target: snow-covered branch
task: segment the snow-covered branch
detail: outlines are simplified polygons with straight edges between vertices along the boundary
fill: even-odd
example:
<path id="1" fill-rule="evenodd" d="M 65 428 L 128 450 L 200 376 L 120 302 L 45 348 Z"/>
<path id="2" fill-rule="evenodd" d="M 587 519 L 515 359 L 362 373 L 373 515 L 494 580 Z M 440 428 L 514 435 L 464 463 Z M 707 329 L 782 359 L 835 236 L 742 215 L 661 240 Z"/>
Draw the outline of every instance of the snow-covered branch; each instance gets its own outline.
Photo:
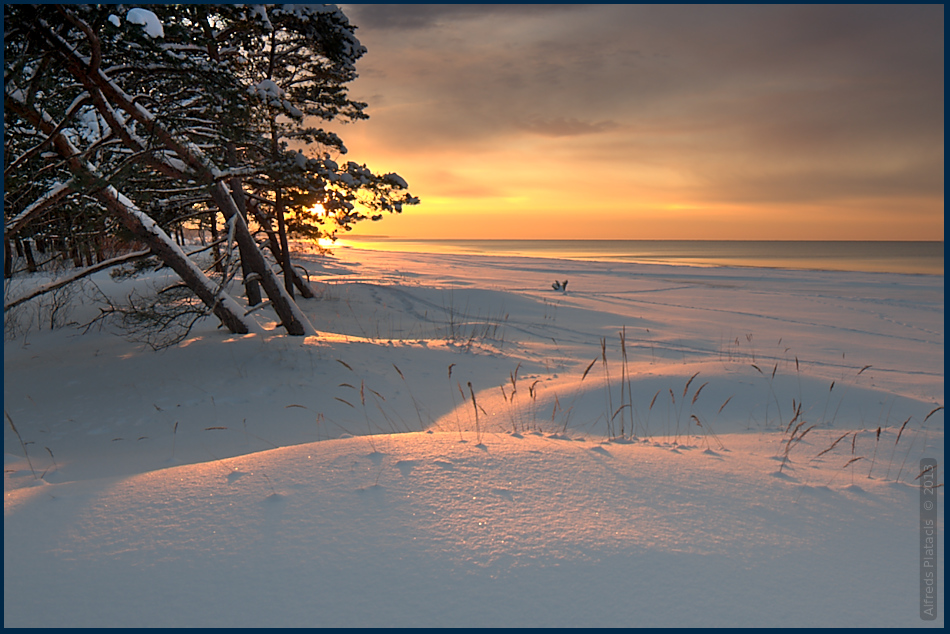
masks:
<path id="1" fill-rule="evenodd" d="M 151 249 L 134 252 L 106 260 L 92 266 L 77 270 L 52 282 L 37 287 L 25 295 L 4 305 L 5 312 L 21 304 L 34 298 L 61 288 L 100 271 L 151 255 Z"/>

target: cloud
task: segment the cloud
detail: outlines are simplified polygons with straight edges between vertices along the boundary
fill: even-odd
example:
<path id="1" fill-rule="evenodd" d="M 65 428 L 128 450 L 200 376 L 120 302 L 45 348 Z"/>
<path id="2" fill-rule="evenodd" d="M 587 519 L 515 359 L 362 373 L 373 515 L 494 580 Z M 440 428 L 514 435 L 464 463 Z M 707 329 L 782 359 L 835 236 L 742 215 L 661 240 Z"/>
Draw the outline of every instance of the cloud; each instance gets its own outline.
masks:
<path id="1" fill-rule="evenodd" d="M 401 4 L 345 4 L 340 6 L 353 23 L 364 28 L 396 31 L 425 29 L 448 22 L 483 18 L 487 17 L 533 15 L 568 12 L 583 9 L 583 5 L 545 5 L 539 4 L 517 5 L 443 4 L 417 4 L 413 5 Z"/>
<path id="2" fill-rule="evenodd" d="M 476 158 L 486 165 L 504 165 L 511 156 L 526 164 L 544 164 L 549 170 L 575 173 L 579 162 L 594 172 L 610 173 L 631 192 L 677 190 L 708 200 L 747 203 L 909 197 L 942 198 L 944 154 L 944 42 L 942 5 L 871 5 L 584 5 L 580 6 L 438 5 L 354 5 L 345 7 L 369 52 L 358 65 L 362 75 L 352 88 L 353 97 L 368 101 L 371 120 L 338 131 L 347 142 L 358 129 L 359 147 L 386 157 L 415 157 L 416 164 L 444 165 L 460 157 Z M 462 186 L 439 190 L 459 196 L 483 196 L 481 189 Z"/>
<path id="3" fill-rule="evenodd" d="M 543 136 L 554 137 L 561 137 L 598 134 L 618 129 L 618 124 L 612 121 L 587 122 L 572 118 L 559 117 L 550 119 L 537 119 L 522 123 L 520 127 L 529 132 Z"/>

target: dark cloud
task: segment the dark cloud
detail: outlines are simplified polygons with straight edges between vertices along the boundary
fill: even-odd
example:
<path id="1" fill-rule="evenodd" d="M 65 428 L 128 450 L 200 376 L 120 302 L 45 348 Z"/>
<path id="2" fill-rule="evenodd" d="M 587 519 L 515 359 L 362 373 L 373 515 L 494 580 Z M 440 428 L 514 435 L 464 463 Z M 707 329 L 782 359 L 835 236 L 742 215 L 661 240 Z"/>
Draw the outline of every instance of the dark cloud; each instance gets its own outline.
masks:
<path id="1" fill-rule="evenodd" d="M 561 13 L 581 9 L 583 5 L 555 5 L 529 4 L 525 5 L 435 4 L 345 4 L 340 6 L 354 24 L 365 29 L 398 30 L 411 30 L 422 29 L 453 21 L 499 16 L 510 16 L 533 15 L 556 12 Z"/>

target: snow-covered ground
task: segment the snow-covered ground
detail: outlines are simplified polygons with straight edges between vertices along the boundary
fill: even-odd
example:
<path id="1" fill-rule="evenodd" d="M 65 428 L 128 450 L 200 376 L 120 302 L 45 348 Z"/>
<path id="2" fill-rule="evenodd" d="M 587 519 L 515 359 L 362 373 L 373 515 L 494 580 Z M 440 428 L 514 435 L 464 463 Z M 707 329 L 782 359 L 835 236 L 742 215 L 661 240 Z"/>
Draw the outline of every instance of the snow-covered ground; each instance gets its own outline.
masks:
<path id="1" fill-rule="evenodd" d="M 943 490 L 939 492 L 938 620 L 919 619 L 919 460 L 944 459 L 944 277 L 932 276 L 620 264 L 338 249 L 331 259 L 300 255 L 322 298 L 300 301 L 320 337 L 233 336 L 205 320 L 178 346 L 157 352 L 106 331 L 36 330 L 6 342 L 4 350 L 4 626 L 943 626 Z M 139 282 L 117 281 L 101 272 L 93 279 L 103 293 L 123 298 Z M 70 317 L 84 323 L 99 311 L 88 303 Z M 274 329 L 273 313 L 255 313 L 263 326 Z M 567 292 L 552 290 L 552 281 L 568 279 Z"/>

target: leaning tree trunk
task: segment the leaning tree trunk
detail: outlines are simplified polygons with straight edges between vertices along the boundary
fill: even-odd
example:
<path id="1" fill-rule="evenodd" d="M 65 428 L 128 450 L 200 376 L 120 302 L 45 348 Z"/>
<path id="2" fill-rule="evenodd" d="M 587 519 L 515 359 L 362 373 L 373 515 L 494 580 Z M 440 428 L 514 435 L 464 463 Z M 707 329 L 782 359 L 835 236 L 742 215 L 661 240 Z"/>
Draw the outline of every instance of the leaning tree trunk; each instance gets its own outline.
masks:
<path id="1" fill-rule="evenodd" d="M 282 263 L 283 257 L 279 237 L 270 225 L 270 220 L 257 208 L 250 206 L 249 209 L 267 236 L 270 249 L 277 261 Z M 308 280 L 303 279 L 296 267 L 290 266 L 290 274 L 293 284 L 300 292 L 302 297 L 310 299 L 317 296 Z"/>
<path id="2" fill-rule="evenodd" d="M 282 191 L 278 186 L 276 193 L 275 217 L 276 216 L 280 241 L 280 253 L 278 257 L 284 276 L 284 286 L 288 293 L 293 297 L 294 287 L 293 283 L 292 266 L 289 253 L 289 245 L 284 214 L 284 209 Z"/>
<path id="3" fill-rule="evenodd" d="M 256 306 L 262 302 L 260 287 L 253 275 L 244 253 L 240 252 L 241 258 L 242 276 L 244 283 L 249 306 Z M 230 187 L 232 196 L 237 207 L 245 222 L 248 222 L 247 203 L 243 188 L 243 183 L 241 177 L 233 176 L 230 180 Z M 226 147 L 228 164 L 232 169 L 238 167 L 236 148 L 233 142 L 228 142 Z"/>

